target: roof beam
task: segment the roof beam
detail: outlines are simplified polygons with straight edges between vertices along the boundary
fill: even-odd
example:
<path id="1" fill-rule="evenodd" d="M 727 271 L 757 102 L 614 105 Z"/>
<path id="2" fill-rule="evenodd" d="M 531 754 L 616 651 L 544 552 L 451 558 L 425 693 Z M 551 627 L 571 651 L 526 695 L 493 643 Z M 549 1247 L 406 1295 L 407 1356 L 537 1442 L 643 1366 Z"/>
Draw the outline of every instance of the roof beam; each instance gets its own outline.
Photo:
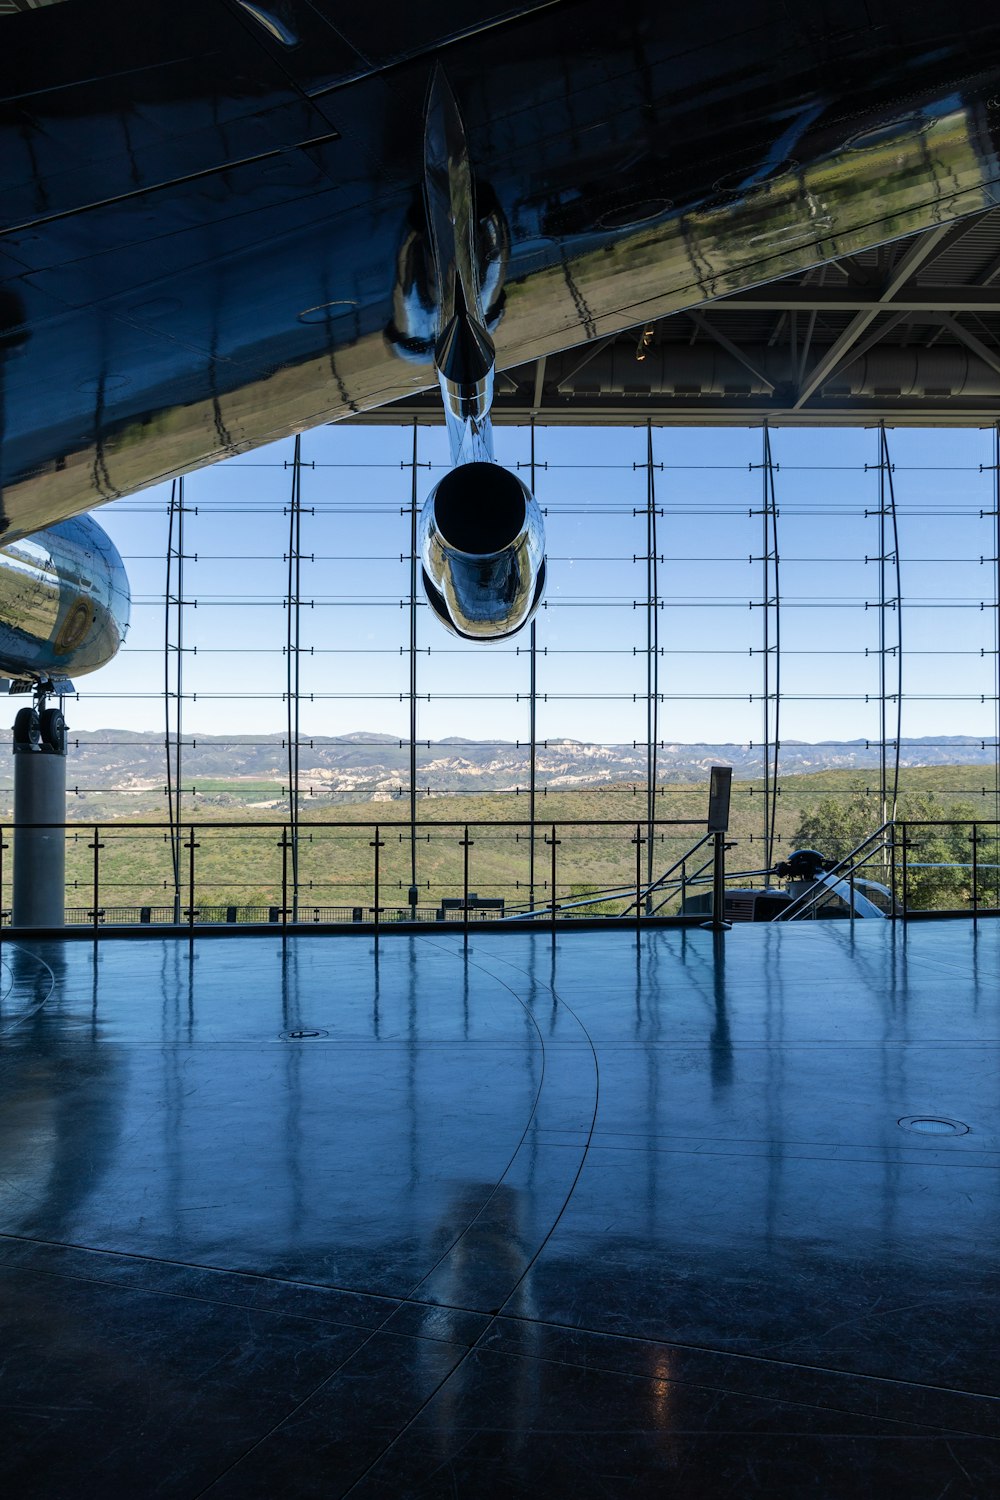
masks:
<path id="1" fill-rule="evenodd" d="M 845 287 L 776 283 L 725 296 L 706 305 L 713 312 L 808 312 L 813 310 L 835 314 L 849 314 L 884 310 L 886 304 L 882 295 Z M 982 314 L 1000 313 L 1000 293 L 988 287 L 921 284 L 896 293 L 891 299 L 893 308 L 913 313 L 946 310 Z"/>
<path id="2" fill-rule="evenodd" d="M 619 334 L 616 333 L 587 346 L 585 354 L 571 370 L 559 383 L 557 390 L 562 391 L 569 386 L 579 372 L 598 354 L 615 341 Z"/>
<path id="3" fill-rule="evenodd" d="M 973 285 L 981 287 L 990 287 L 1000 274 L 1000 255 L 997 255 L 981 273 L 974 278 Z"/>
<path id="4" fill-rule="evenodd" d="M 795 409 L 801 408 L 841 364 L 845 362 L 858 340 L 882 309 L 878 308 L 869 312 L 858 314 L 824 354 L 819 357 L 808 378 L 801 383 L 794 405 Z"/>
<path id="5" fill-rule="evenodd" d="M 546 367 L 546 358 L 543 354 L 536 362 L 535 369 L 532 409 L 536 411 L 541 407 Z"/>
<path id="6" fill-rule="evenodd" d="M 968 227 L 963 220 L 959 225 L 950 222 L 921 234 L 893 267 L 883 286 L 878 300 L 883 304 L 893 299 L 895 295 L 916 273 L 923 264 L 939 255 L 965 233 Z"/>
<path id="7" fill-rule="evenodd" d="M 716 342 L 755 377 L 771 394 L 775 388 L 774 384 L 756 365 L 751 362 L 740 348 L 725 335 L 712 326 L 702 314 L 690 309 L 687 315 L 701 331 Z"/>
<path id="8" fill-rule="evenodd" d="M 949 223 L 920 235 L 891 270 L 886 278 L 874 308 L 856 314 L 848 326 L 825 353 L 817 361 L 809 375 L 801 384 L 794 408 L 799 410 L 846 359 L 864 332 L 879 315 L 894 299 L 921 266 L 936 254 L 943 253 L 944 245 L 955 243 L 956 225 Z"/>
<path id="9" fill-rule="evenodd" d="M 984 212 L 976 213 L 951 222 L 923 235 L 915 242 L 914 250 L 924 249 L 918 268 L 925 269 L 951 250 L 954 246 L 962 241 L 973 228 L 993 210 L 987 210 Z M 916 267 L 910 269 L 909 276 L 915 274 Z M 929 241 L 925 247 L 925 240 Z"/>
<path id="10" fill-rule="evenodd" d="M 911 315 L 902 311 L 890 317 L 876 329 L 850 343 L 836 363 L 829 368 L 823 378 L 827 382 L 845 366 L 861 358 L 874 346 L 882 341 L 889 333 L 906 320 Z M 805 370 L 800 366 L 799 375 L 800 388 Z"/>
<path id="11" fill-rule="evenodd" d="M 938 318 L 942 325 L 950 331 L 954 337 L 962 343 L 981 360 L 1000 375 L 1000 352 L 991 349 L 972 333 L 967 330 L 952 317 L 942 312 Z"/>
<path id="12" fill-rule="evenodd" d="M 862 266 L 855 256 L 849 255 L 843 255 L 828 263 L 840 270 L 849 284 L 862 289 L 876 286 L 878 279 L 873 269 Z"/>
<path id="13" fill-rule="evenodd" d="M 594 401 L 549 401 L 537 415 L 536 423 L 573 426 L 633 426 L 650 420 L 654 425 L 673 426 L 755 425 L 765 418 L 774 426 L 858 426 L 884 420 L 889 426 L 992 427 L 997 411 L 997 396 L 970 397 L 829 397 L 798 410 L 764 395 L 757 397 L 684 397 L 668 401 L 664 398 Z M 386 426 L 414 420 L 431 427 L 440 425 L 440 404 L 413 405 L 409 402 L 376 408 L 344 420 L 347 426 Z M 496 426 L 527 425 L 532 415 L 526 403 L 495 403 L 490 415 Z"/>

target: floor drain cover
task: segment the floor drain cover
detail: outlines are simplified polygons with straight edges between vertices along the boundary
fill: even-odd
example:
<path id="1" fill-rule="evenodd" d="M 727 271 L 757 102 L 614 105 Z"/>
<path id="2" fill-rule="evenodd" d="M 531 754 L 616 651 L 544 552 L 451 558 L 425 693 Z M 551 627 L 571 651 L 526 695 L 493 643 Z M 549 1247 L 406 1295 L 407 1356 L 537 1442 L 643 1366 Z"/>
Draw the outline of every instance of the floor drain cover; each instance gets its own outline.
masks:
<path id="1" fill-rule="evenodd" d="M 294 1040 L 313 1039 L 326 1037 L 329 1033 L 325 1030 L 317 1029 L 295 1029 L 287 1031 L 281 1033 L 281 1038 Z"/>
<path id="2" fill-rule="evenodd" d="M 914 1117 L 904 1117 L 898 1120 L 899 1127 L 918 1133 L 930 1135 L 963 1135 L 969 1132 L 970 1127 L 962 1122 L 944 1117 L 935 1117 L 918 1116 Z"/>

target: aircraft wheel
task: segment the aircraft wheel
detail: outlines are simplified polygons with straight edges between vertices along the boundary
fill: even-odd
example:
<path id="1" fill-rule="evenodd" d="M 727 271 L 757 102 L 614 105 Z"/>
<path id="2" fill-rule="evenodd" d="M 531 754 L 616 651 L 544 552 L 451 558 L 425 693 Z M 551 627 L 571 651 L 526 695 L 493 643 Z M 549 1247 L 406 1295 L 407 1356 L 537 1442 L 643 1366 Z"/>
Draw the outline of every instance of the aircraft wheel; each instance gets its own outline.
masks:
<path id="1" fill-rule="evenodd" d="M 39 749 L 41 744 L 41 726 L 38 712 L 32 707 L 23 707 L 16 715 L 13 728 L 14 743 L 19 749 Z"/>
<path id="2" fill-rule="evenodd" d="M 42 742 L 47 745 L 57 754 L 61 755 L 65 754 L 66 744 L 66 725 L 64 717 L 59 709 L 54 708 L 44 710 L 40 717 L 40 734 Z"/>

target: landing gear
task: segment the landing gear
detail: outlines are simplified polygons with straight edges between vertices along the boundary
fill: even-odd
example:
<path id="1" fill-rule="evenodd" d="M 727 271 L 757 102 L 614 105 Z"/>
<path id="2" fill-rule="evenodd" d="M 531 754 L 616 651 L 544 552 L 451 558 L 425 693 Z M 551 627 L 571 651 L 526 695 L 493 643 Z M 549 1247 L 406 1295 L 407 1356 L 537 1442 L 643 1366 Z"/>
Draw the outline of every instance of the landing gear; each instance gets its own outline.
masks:
<path id="1" fill-rule="evenodd" d="M 34 707 L 25 707 L 18 711 L 13 725 L 13 738 L 15 752 L 26 752 L 39 751 L 41 747 L 41 734 L 40 715 Z"/>
<path id="2" fill-rule="evenodd" d="M 56 707 L 46 707 L 46 702 L 53 689 L 51 681 L 41 679 L 33 685 L 34 706 L 20 709 L 15 718 L 13 728 L 13 740 L 15 753 L 46 753 L 65 756 L 67 727 L 61 710 Z"/>
<path id="3" fill-rule="evenodd" d="M 56 929 L 64 924 L 65 868 L 66 725 L 60 708 L 47 706 L 47 700 L 54 692 L 54 684 L 48 679 L 29 684 L 34 704 L 19 709 L 13 725 L 14 777 L 14 839 L 12 923 L 15 927 Z"/>
<path id="4" fill-rule="evenodd" d="M 40 715 L 40 731 L 42 743 L 50 749 L 55 755 L 65 755 L 67 727 L 62 712 L 57 708 L 49 708 L 43 710 Z"/>

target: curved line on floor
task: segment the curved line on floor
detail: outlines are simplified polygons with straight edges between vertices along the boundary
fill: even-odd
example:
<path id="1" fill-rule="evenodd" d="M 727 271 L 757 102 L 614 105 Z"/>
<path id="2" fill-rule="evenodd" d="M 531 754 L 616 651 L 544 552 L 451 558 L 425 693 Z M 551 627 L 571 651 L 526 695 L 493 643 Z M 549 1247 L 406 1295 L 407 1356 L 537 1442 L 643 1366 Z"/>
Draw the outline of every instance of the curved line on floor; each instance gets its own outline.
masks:
<path id="1" fill-rule="evenodd" d="M 8 944 L 8 948 L 13 947 L 16 952 L 25 954 L 49 974 L 50 982 L 49 989 L 45 996 L 31 1008 L 10 1021 L 0 1021 L 0 1035 L 8 1034 L 35 1016 L 50 1000 L 55 990 L 56 982 L 54 971 L 44 960 L 17 945 Z M 4 992 L 4 1001 L 14 989 L 14 978 L 12 970 L 10 989 Z"/>
<path id="2" fill-rule="evenodd" d="M 580 1018 L 568 1003 L 560 997 L 554 985 L 543 981 L 544 986 L 556 1002 L 564 1007 L 580 1028 L 591 1050 L 595 1073 L 594 1104 L 588 1133 L 573 1180 L 555 1218 L 496 1314 L 490 1315 L 489 1320 L 475 1341 L 373 1460 L 343 1494 L 340 1500 L 347 1500 L 410 1429 L 442 1389 L 455 1378 L 491 1331 L 497 1319 L 521 1287 L 558 1225 L 574 1193 L 589 1152 L 595 1126 L 599 1101 L 600 1083 L 598 1060 L 592 1037 Z M 527 971 L 501 957 L 501 962 L 537 983 Z M 480 963 L 476 967 L 501 983 L 505 982 Z M 530 1015 L 527 1005 L 515 991 L 510 990 Z"/>
<path id="3" fill-rule="evenodd" d="M 489 1193 L 473 1216 L 457 1233 L 435 1262 L 424 1272 L 404 1300 L 418 1302 L 417 1291 L 447 1259 L 482 1217 L 503 1185 L 524 1145 L 538 1109 L 546 1074 L 546 1051 L 544 1037 L 531 1010 L 512 987 L 501 978 L 465 955 L 464 960 L 493 979 L 516 1000 L 535 1029 L 541 1050 L 541 1073 L 529 1114 L 520 1137 L 503 1171 L 497 1178 Z M 450 956 L 456 956 L 453 948 L 446 947 L 438 941 L 422 938 L 420 941 Z"/>
<path id="4" fill-rule="evenodd" d="M 585 1037 L 592 1056 L 595 1077 L 594 1100 L 587 1136 L 573 1180 L 557 1214 L 509 1295 L 501 1305 L 498 1317 L 516 1294 L 556 1229 L 572 1198 L 588 1157 L 596 1124 L 600 1093 L 600 1072 L 596 1049 L 589 1031 L 573 1008 L 559 994 L 554 985 L 542 981 L 555 1001 L 571 1015 Z M 527 971 L 506 958 L 500 956 L 499 961 L 532 981 L 532 977 Z M 489 1330 L 490 1324 L 477 1341 L 477 1345 Z"/>

